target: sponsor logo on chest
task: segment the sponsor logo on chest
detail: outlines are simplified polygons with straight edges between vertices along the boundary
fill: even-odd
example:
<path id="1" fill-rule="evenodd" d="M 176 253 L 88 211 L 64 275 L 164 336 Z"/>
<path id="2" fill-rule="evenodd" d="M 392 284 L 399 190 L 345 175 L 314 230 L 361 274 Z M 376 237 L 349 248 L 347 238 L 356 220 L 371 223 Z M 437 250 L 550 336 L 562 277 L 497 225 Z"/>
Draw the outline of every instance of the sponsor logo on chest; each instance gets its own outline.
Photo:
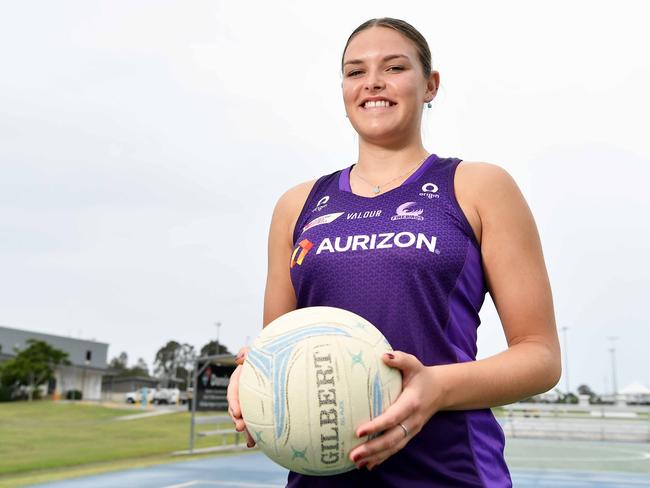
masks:
<path id="1" fill-rule="evenodd" d="M 379 209 L 380 210 L 373 210 L 363 211 L 357 212 L 347 213 L 346 219 L 349 220 L 363 219 L 377 217 L 381 216 L 383 210 Z"/>
<path id="2" fill-rule="evenodd" d="M 390 232 L 371 234 L 360 234 L 341 237 L 326 237 L 319 244 L 303 239 L 294 250 L 291 257 L 290 267 L 302 266 L 303 262 L 310 251 L 317 246 L 316 255 L 323 253 L 336 254 L 340 253 L 364 251 L 374 252 L 394 248 L 413 248 L 435 254 L 440 254 L 440 250 L 436 247 L 437 243 L 437 237 L 420 233 L 404 232 Z"/>
<path id="3" fill-rule="evenodd" d="M 320 212 L 323 208 L 327 207 L 327 204 L 330 198 L 328 194 L 320 199 L 315 207 L 312 211 L 313 212 Z"/>
<path id="4" fill-rule="evenodd" d="M 439 188 L 436 184 L 429 182 L 424 184 L 421 188 L 421 193 L 420 191 L 419 196 L 424 197 L 430 199 L 439 198 L 440 196 L 438 193 Z"/>
<path id="5" fill-rule="evenodd" d="M 351 251 L 370 251 L 395 248 L 405 248 L 414 247 L 417 249 L 425 249 L 432 253 L 438 253 L 436 246 L 437 238 L 434 236 L 428 236 L 422 233 L 402 232 L 397 233 L 393 232 L 385 232 L 387 233 L 350 235 L 345 237 L 325 238 L 320 242 L 316 251 L 317 256 L 323 252 L 336 253 L 341 253 Z"/>
<path id="6" fill-rule="evenodd" d="M 425 210 L 421 209 L 410 209 L 417 202 L 407 202 L 397 207 L 395 215 L 391 217 L 391 221 L 409 219 L 422 221 L 425 218 L 421 216 Z"/>
<path id="7" fill-rule="evenodd" d="M 339 212 L 337 213 L 333 213 L 320 216 L 314 219 L 304 226 L 302 232 L 304 232 L 309 229 L 318 225 L 327 224 L 331 223 L 343 214 L 343 212 Z"/>

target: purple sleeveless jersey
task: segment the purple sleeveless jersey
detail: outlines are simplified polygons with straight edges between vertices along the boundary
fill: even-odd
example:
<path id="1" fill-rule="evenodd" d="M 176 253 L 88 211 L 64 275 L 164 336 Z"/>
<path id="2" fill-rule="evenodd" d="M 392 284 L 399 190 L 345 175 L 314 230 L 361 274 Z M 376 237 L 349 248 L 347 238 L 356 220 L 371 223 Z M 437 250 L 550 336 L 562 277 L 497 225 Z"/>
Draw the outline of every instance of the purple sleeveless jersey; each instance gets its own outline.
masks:
<path id="1" fill-rule="evenodd" d="M 482 267 L 480 249 L 472 229 L 455 197 L 453 185 L 454 175 L 460 159 L 439 157 L 433 154 L 401 186 L 372 198 L 352 194 L 349 182 L 349 168 L 321 177 L 310 192 L 294 229 L 294 251 L 291 258 L 291 277 L 297 299 L 297 308 L 322 305 L 343 308 L 363 316 L 381 330 L 395 350 L 414 354 L 426 366 L 475 360 L 479 312 L 487 291 Z M 505 441 L 503 431 L 489 409 L 437 412 L 405 448 L 371 471 L 363 469 L 326 477 L 307 476 L 289 472 L 288 487 L 511 487 L 512 483 L 503 455 Z"/>

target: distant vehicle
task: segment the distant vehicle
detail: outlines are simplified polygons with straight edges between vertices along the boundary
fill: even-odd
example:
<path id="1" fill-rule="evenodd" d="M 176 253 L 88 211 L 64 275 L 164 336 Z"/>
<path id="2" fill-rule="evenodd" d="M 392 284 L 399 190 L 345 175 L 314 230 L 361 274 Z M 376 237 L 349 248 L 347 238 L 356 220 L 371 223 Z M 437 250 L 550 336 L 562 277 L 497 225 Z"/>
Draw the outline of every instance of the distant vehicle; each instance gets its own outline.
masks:
<path id="1" fill-rule="evenodd" d="M 133 404 L 140 404 L 142 401 L 142 390 L 140 389 L 135 391 L 126 393 L 125 398 L 126 403 Z M 146 402 L 148 404 L 153 402 L 156 390 L 152 388 L 147 388 L 147 397 Z"/>
<path id="2" fill-rule="evenodd" d="M 156 390 L 156 391 L 152 401 L 155 404 L 170 404 L 174 405 L 179 404 L 185 404 L 188 400 L 188 396 L 186 392 L 182 392 L 177 388 L 164 388 Z"/>

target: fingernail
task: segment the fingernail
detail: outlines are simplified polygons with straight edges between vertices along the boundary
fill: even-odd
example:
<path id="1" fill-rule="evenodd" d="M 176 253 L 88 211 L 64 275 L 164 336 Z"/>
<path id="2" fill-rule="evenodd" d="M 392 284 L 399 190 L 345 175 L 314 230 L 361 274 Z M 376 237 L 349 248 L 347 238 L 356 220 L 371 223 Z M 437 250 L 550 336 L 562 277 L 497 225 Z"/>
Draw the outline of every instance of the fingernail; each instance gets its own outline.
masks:
<path id="1" fill-rule="evenodd" d="M 366 431 L 362 430 L 363 431 L 359 431 L 358 436 L 359 437 L 364 437 L 366 435 Z"/>
<path id="2" fill-rule="evenodd" d="M 357 465 L 357 469 L 361 469 L 367 465 L 367 463 L 368 462 L 365 461 L 361 462 L 361 463 Z"/>
<path id="3" fill-rule="evenodd" d="M 362 456 L 359 454 L 354 454 L 356 455 L 352 456 L 352 462 L 356 463 L 360 458 Z"/>
<path id="4" fill-rule="evenodd" d="M 386 353 L 386 355 L 390 358 L 388 359 L 393 359 L 395 358 L 394 354 L 390 353 Z"/>

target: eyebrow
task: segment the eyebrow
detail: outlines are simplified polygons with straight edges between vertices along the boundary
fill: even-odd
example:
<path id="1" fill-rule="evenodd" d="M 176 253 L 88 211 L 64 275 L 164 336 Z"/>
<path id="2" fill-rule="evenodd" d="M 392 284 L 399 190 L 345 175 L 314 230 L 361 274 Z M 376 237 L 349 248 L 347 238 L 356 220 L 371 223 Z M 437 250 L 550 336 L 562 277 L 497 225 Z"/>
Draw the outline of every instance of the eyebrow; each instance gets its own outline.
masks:
<path id="1" fill-rule="evenodd" d="M 385 56 L 382 60 L 383 61 L 387 61 L 398 58 L 402 57 L 408 59 L 409 59 L 407 55 L 401 54 L 393 54 Z M 353 60 L 345 61 L 344 66 L 348 64 L 361 64 L 365 61 L 358 59 Z"/>

